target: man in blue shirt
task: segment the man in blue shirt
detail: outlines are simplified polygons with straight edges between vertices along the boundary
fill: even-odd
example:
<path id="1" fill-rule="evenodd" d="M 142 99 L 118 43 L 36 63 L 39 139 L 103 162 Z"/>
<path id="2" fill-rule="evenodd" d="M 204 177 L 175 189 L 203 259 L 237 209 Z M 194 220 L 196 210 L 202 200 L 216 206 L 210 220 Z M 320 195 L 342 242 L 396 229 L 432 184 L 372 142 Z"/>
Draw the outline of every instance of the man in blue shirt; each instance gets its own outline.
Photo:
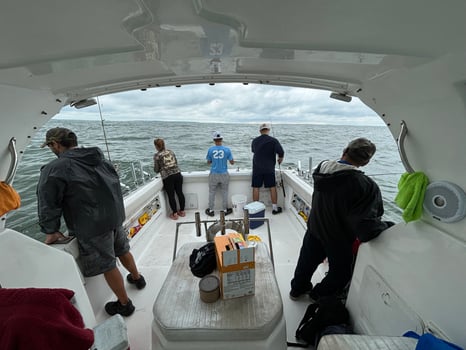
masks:
<path id="1" fill-rule="evenodd" d="M 262 185 L 266 188 L 270 188 L 270 192 L 272 205 L 272 214 L 278 214 L 282 212 L 282 208 L 277 206 L 277 196 L 275 172 L 275 163 L 281 164 L 284 157 L 284 151 L 279 141 L 273 137 L 268 135 L 271 127 L 269 123 L 262 123 L 259 128 L 261 135 L 252 140 L 251 149 L 254 154 L 253 159 L 252 184 L 253 190 L 253 201 L 259 201 L 259 190 Z"/>
<path id="2" fill-rule="evenodd" d="M 209 148 L 206 158 L 208 164 L 211 164 L 211 168 L 209 176 L 209 208 L 206 209 L 206 214 L 210 216 L 214 216 L 214 211 L 215 195 L 218 187 L 222 191 L 223 201 L 223 208 L 225 212 L 225 215 L 232 213 L 232 208 L 228 208 L 228 194 L 229 178 L 227 160 L 233 165 L 234 161 L 231 151 L 229 148 L 222 145 L 223 138 L 221 134 L 217 131 L 213 133 L 213 138 L 215 145 Z"/>

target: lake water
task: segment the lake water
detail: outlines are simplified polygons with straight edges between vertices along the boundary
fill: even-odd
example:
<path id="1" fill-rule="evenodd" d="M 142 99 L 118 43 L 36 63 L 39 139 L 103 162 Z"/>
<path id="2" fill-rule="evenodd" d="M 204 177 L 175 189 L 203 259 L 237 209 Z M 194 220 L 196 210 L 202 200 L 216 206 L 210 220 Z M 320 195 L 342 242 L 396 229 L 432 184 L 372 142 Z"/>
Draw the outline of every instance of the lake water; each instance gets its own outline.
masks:
<path id="1" fill-rule="evenodd" d="M 231 148 L 235 161 L 235 168 L 250 168 L 252 159 L 250 145 L 253 138 L 259 135 L 257 124 L 224 124 L 181 122 L 139 121 L 105 121 L 103 130 L 101 121 L 65 120 L 53 119 L 48 122 L 34 137 L 24 153 L 14 181 L 14 186 L 22 198 L 22 207 L 9 215 L 6 226 L 41 240 L 44 236 L 40 231 L 37 221 L 36 187 L 41 166 L 45 164 L 56 157 L 48 148 L 40 148 L 48 129 L 57 126 L 66 127 L 76 132 L 80 146 L 99 146 L 107 157 L 117 164 L 124 188 L 125 194 L 141 183 L 141 172 L 146 178 L 154 176 L 152 161 L 154 152 L 153 139 L 159 137 L 165 139 L 166 147 L 174 151 L 182 171 L 209 170 L 205 158 L 207 150 L 213 143 L 211 137 L 213 131 L 220 131 L 223 135 L 225 145 Z M 385 126 L 348 126 L 296 124 L 273 124 L 271 135 L 279 139 L 285 151 L 285 159 L 281 168 L 295 168 L 300 161 L 304 170 L 308 169 L 310 156 L 315 167 L 321 160 L 339 158 L 348 141 L 358 137 L 367 137 L 377 145 L 377 151 L 370 164 L 361 169 L 378 183 L 383 195 L 385 208 L 385 219 L 397 222 L 401 221 L 401 211 L 394 203 L 399 179 L 404 170 L 400 160 L 395 141 Z"/>

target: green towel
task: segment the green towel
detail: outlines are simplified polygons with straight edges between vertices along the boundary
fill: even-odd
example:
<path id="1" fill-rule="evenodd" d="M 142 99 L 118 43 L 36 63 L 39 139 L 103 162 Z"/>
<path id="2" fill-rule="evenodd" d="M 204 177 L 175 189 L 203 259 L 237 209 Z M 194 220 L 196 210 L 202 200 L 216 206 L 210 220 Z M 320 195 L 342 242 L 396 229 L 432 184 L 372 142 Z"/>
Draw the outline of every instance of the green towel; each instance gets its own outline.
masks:
<path id="1" fill-rule="evenodd" d="M 423 204 L 426 188 L 429 182 L 429 180 L 423 172 L 416 172 L 412 173 L 404 173 L 401 177 L 398 183 L 398 187 L 399 191 L 395 199 L 396 204 L 402 209 L 404 209 L 402 216 L 406 223 L 407 222 L 417 220 L 422 216 Z"/>

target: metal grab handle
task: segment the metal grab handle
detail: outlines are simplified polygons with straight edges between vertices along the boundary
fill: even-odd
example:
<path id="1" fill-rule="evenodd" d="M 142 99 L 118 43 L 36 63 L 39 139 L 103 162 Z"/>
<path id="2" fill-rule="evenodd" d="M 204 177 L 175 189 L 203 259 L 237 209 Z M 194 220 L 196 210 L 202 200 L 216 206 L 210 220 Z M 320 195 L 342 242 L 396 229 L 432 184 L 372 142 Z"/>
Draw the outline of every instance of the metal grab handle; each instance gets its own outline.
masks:
<path id="1" fill-rule="evenodd" d="M 401 127 L 399 136 L 397 142 L 398 149 L 400 156 L 402 162 L 405 168 L 408 173 L 412 173 L 416 172 L 414 170 L 409 163 L 408 159 L 407 158 L 404 146 L 404 141 L 408 131 L 407 126 L 404 120 L 402 120 L 401 123 Z"/>
<path id="2" fill-rule="evenodd" d="M 13 136 L 9 141 L 9 145 L 8 147 L 10 151 L 11 157 L 11 161 L 7 176 L 6 177 L 5 181 L 7 184 L 11 184 L 13 180 L 17 170 L 18 164 L 18 156 L 16 148 L 16 140 Z"/>

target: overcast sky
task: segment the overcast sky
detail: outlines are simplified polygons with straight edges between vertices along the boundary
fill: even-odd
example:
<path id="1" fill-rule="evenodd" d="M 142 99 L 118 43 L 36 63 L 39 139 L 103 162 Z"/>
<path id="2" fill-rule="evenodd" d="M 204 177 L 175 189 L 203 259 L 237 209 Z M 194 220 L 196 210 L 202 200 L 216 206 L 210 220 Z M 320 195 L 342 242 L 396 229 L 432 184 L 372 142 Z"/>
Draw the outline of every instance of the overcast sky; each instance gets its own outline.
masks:
<path id="1" fill-rule="evenodd" d="M 318 90 L 249 84 L 217 84 L 213 86 L 205 85 L 187 85 L 179 88 L 173 87 L 153 88 L 146 91 L 134 91 L 99 97 L 103 120 L 127 120 L 131 119 L 144 120 L 212 122 L 254 123 L 265 121 L 276 123 L 302 123 L 344 125 L 384 125 L 381 119 L 358 99 L 354 97 L 351 103 L 347 103 L 329 98 L 330 92 Z M 96 105 L 82 109 L 77 109 L 69 107 L 64 108 L 56 118 L 63 119 L 85 119 L 100 120 L 98 105 Z"/>

